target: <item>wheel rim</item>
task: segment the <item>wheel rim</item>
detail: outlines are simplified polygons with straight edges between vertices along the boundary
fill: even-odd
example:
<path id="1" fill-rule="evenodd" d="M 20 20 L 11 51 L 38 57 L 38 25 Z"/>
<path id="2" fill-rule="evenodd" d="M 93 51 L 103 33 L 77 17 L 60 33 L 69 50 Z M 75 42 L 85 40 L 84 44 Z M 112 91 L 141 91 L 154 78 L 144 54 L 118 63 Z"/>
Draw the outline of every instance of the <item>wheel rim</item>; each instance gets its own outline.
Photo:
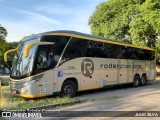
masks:
<path id="1" fill-rule="evenodd" d="M 139 78 L 137 76 L 135 79 L 134 86 L 137 86 L 135 87 L 139 86 Z"/>
<path id="2" fill-rule="evenodd" d="M 64 94 L 67 95 L 72 95 L 74 90 L 72 89 L 74 89 L 72 85 L 69 84 L 65 86 L 64 89 Z"/>
<path id="3" fill-rule="evenodd" d="M 136 86 L 140 85 L 139 84 L 139 80 L 137 78 L 135 82 Z"/>
<path id="4" fill-rule="evenodd" d="M 143 86 L 145 84 L 145 80 L 144 76 L 141 80 Z"/>

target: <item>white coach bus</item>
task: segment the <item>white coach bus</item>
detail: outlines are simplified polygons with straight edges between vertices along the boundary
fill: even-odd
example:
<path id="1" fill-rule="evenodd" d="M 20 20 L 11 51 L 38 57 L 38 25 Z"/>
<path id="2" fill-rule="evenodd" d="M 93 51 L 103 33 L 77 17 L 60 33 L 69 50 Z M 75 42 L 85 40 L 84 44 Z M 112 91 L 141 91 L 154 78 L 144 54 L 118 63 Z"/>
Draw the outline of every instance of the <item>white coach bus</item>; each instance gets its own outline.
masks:
<path id="1" fill-rule="evenodd" d="M 100 37 L 90 35 L 73 31 L 53 31 L 34 35 L 21 42 L 19 46 L 15 49 L 7 51 L 4 55 L 4 60 L 7 61 L 7 54 L 11 52 L 15 52 L 16 54 L 14 60 L 14 62 L 10 76 L 10 86 L 11 90 L 15 95 L 24 97 L 29 98 L 34 98 L 52 95 L 55 94 L 60 93 L 64 95 L 74 96 L 77 92 L 77 91 L 81 91 L 100 88 L 106 87 L 110 85 L 114 85 L 128 83 L 133 83 L 134 87 L 145 85 L 147 81 L 154 80 L 156 76 L 155 65 L 155 51 L 150 48 L 137 46 L 120 42 L 115 41 Z"/>

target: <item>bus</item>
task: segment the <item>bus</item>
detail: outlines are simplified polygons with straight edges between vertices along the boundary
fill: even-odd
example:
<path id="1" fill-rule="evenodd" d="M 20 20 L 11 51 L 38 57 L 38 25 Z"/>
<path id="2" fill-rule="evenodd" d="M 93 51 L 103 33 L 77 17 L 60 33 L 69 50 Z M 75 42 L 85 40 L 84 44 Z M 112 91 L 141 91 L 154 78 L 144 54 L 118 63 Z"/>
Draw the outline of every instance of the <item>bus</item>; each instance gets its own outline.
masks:
<path id="1" fill-rule="evenodd" d="M 58 31 L 54 31 L 42 33 L 30 36 L 25 40 L 21 42 L 17 48 L 7 51 L 4 55 L 4 61 L 8 62 L 7 61 L 8 54 L 15 51 L 15 55 L 9 81 L 11 90 L 14 95 L 23 97 L 28 98 L 35 98 L 59 94 L 71 96 L 75 96 L 78 91 L 90 90 L 92 89 L 103 88 L 108 86 L 121 84 L 132 83 L 134 87 L 142 86 L 146 84 L 147 81 L 155 80 L 156 76 L 155 64 L 155 51 L 150 48 L 138 46 L 105 38 L 77 32 L 73 31 L 62 30 Z"/>

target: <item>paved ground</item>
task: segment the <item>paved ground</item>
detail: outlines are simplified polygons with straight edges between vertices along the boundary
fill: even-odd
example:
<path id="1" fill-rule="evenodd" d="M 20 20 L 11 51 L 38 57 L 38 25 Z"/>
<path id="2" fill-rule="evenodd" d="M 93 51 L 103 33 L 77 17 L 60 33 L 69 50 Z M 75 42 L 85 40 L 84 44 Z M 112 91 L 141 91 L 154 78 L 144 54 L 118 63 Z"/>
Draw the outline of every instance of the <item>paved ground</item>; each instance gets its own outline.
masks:
<path id="1" fill-rule="evenodd" d="M 134 88 L 130 85 L 120 87 L 116 87 L 108 89 L 102 90 L 98 90 L 98 92 L 94 91 L 85 92 L 81 93 L 78 94 L 77 98 L 82 99 L 93 99 L 89 102 L 87 102 L 75 105 L 60 108 L 56 108 L 59 110 L 64 111 L 160 111 L 160 78 L 158 78 L 158 79 L 149 83 L 145 86 Z M 132 117 L 119 117 L 121 118 L 113 117 L 107 117 L 107 119 L 120 119 L 122 120 L 127 119 L 125 120 L 132 119 L 156 119 L 158 120 L 160 116 L 160 112 L 158 113 L 159 117 L 142 117 L 138 118 Z M 92 117 L 93 116 L 95 115 L 95 112 L 87 114 L 91 117 L 77 117 L 76 119 L 106 119 L 106 117 Z M 76 118 L 68 118 L 70 119 L 74 119 Z M 74 112 L 73 112 L 73 114 L 77 114 Z M 63 118 L 66 119 L 68 119 L 67 118 Z"/>
<path id="2" fill-rule="evenodd" d="M 77 98 L 82 99 L 80 100 L 86 99 L 90 99 L 105 98 L 116 97 L 118 98 L 125 97 L 129 98 L 132 97 L 134 98 L 135 96 L 144 95 L 149 95 L 156 94 L 153 92 L 159 92 L 160 88 L 160 77 L 159 77 L 154 81 L 148 82 L 147 85 L 135 88 L 133 86 L 132 88 L 132 84 L 128 85 L 118 86 L 104 89 L 98 90 L 86 91 L 78 93 Z"/>

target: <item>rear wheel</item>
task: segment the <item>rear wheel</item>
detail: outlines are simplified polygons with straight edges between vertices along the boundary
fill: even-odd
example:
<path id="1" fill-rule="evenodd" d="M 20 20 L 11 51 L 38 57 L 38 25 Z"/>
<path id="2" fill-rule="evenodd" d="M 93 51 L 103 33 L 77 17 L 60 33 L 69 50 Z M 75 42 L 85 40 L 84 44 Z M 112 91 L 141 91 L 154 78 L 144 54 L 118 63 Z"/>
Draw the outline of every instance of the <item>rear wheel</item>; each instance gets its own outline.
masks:
<path id="1" fill-rule="evenodd" d="M 142 75 L 140 82 L 140 85 L 143 86 L 146 84 L 146 79 L 147 79 L 146 75 Z"/>
<path id="2" fill-rule="evenodd" d="M 138 87 L 140 84 L 140 77 L 137 75 L 134 76 L 133 85 L 134 87 Z"/>
<path id="3" fill-rule="evenodd" d="M 76 85 L 73 81 L 67 80 L 67 81 L 63 83 L 61 91 L 62 96 L 65 96 L 74 97 L 77 91 Z"/>

